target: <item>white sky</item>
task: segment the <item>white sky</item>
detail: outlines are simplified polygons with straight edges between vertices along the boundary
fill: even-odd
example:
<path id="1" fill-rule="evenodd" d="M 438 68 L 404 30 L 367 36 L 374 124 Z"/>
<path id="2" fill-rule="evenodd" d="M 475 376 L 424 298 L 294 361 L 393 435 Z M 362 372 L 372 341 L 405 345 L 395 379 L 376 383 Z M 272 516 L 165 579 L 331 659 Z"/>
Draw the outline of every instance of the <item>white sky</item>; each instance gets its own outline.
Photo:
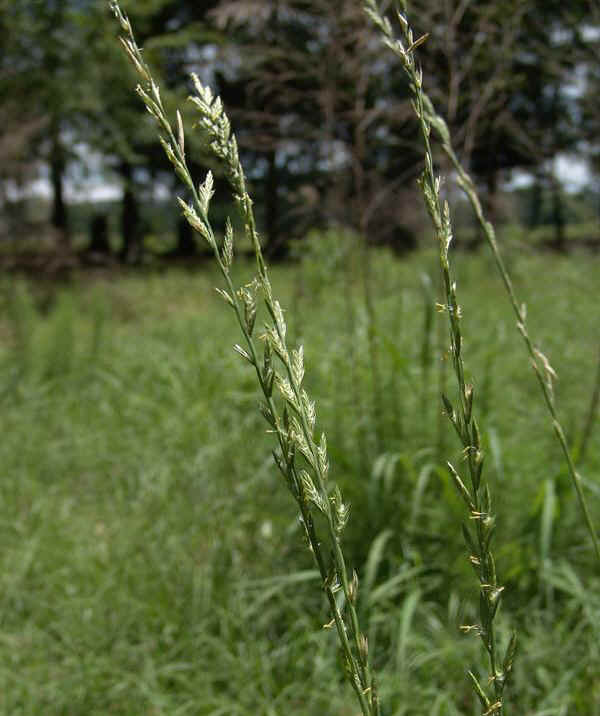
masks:
<path id="1" fill-rule="evenodd" d="M 592 181 L 592 176 L 589 170 L 587 163 L 579 158 L 572 155 L 559 155 L 554 161 L 554 172 L 560 181 L 564 189 L 568 193 L 574 193 L 582 189 Z M 523 171 L 515 170 L 509 182 L 507 182 L 507 189 L 511 189 L 525 187 L 531 184 L 533 180 L 532 175 Z"/>

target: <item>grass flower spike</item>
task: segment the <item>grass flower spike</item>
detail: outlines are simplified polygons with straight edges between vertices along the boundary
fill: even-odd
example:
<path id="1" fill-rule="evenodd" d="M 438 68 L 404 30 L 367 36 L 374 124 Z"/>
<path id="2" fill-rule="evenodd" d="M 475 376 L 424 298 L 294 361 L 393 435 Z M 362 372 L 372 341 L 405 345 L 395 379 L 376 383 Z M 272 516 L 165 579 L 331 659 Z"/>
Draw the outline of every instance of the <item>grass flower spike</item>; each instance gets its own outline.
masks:
<path id="1" fill-rule="evenodd" d="M 443 117 L 436 112 L 432 102 L 423 87 L 421 73 L 412 60 L 412 53 L 427 37 L 422 37 L 415 41 L 406 17 L 406 2 L 401 2 L 403 13 L 398 13 L 404 36 L 406 48 L 394 37 L 390 21 L 381 14 L 374 0 L 367 0 L 365 7 L 366 12 L 381 31 L 384 43 L 400 57 L 407 74 L 416 73 L 418 97 L 415 111 L 423 112 L 429 132 L 433 130 L 438 138 L 457 175 L 457 182 L 469 201 L 494 259 L 515 316 L 517 328 L 523 339 L 530 363 L 536 375 L 544 401 L 551 419 L 552 427 L 560 446 L 598 562 L 600 563 L 600 544 L 583 489 L 581 476 L 578 472 L 555 406 L 553 384 L 556 374 L 545 355 L 535 347 L 528 328 L 526 306 L 517 297 L 513 284 L 499 249 L 493 224 L 486 219 L 474 182 L 460 161 L 453 147 L 450 131 Z M 408 68 L 412 61 L 412 69 Z"/>
<path id="2" fill-rule="evenodd" d="M 452 275 L 449 257 L 449 249 L 453 238 L 449 204 L 442 201 L 440 194 L 442 179 L 435 174 L 430 139 L 432 124 L 422 86 L 423 77 L 414 57 L 414 50 L 426 40 L 426 36 L 415 39 L 405 15 L 398 13 L 402 34 L 401 39 L 395 38 L 389 20 L 381 15 L 374 0 L 367 0 L 365 7 L 367 13 L 382 33 L 386 45 L 398 56 L 409 79 L 413 96 L 413 107 L 419 122 L 424 148 L 425 168 L 419 181 L 428 213 L 434 226 L 440 250 L 440 260 L 445 302 L 440 308 L 447 314 L 450 339 L 450 350 L 458 391 L 458 401 L 455 407 L 446 396 L 442 396 L 445 411 L 461 442 L 469 479 L 464 480 L 452 464 L 448 463 L 448 468 L 459 494 L 464 501 L 468 512 L 470 525 L 463 525 L 463 533 L 469 553 L 469 560 L 477 576 L 479 588 L 479 623 L 463 628 L 479 635 L 487 653 L 489 664 L 489 689 L 483 686 L 473 672 L 468 672 L 475 692 L 481 703 L 483 716 L 504 713 L 504 689 L 512 667 L 516 646 L 516 635 L 513 636 L 505 652 L 501 656 L 493 622 L 500 605 L 503 589 L 498 580 L 491 545 L 495 522 L 490 491 L 483 475 L 484 458 L 481 446 L 480 430 L 473 411 L 474 387 L 466 382 L 462 353 L 461 312 L 457 297 L 457 287 Z"/>
<path id="3" fill-rule="evenodd" d="M 284 310 L 274 295 L 263 256 L 245 176 L 239 157 L 237 143 L 221 101 L 192 74 L 195 94 L 189 98 L 199 113 L 196 124 L 212 153 L 219 161 L 225 173 L 242 216 L 246 233 L 253 247 L 257 266 L 257 278 L 248 286 L 234 287 L 230 271 L 234 257 L 234 231 L 228 220 L 223 243 L 218 241 L 209 219 L 210 202 L 214 192 L 212 173 L 208 172 L 203 183 L 196 187 L 186 162 L 184 126 L 178 111 L 174 128 L 166 115 L 158 88 L 135 40 L 130 23 L 117 2 L 110 3 L 125 35 L 121 41 L 142 82 L 137 88 L 137 92 L 159 127 L 161 144 L 177 175 L 192 194 L 192 202 L 178 199 L 185 218 L 211 248 L 225 283 L 218 291 L 236 317 L 242 336 L 242 344 L 233 348 L 254 370 L 262 395 L 261 412 L 275 437 L 274 460 L 298 507 L 305 536 L 316 562 L 341 646 L 347 676 L 356 694 L 363 716 L 377 716 L 380 712 L 375 682 L 369 662 L 367 639 L 359 627 L 357 612 L 358 578 L 355 571 L 350 575 L 342 550 L 341 538 L 348 518 L 348 508 L 338 487 L 330 481 L 326 436 L 316 437 L 317 407 L 303 386 L 305 370 L 303 348 L 289 348 Z M 258 306 L 261 299 L 269 317 L 263 333 L 257 337 L 255 331 Z M 317 512 L 325 522 L 324 534 L 318 534 L 315 520 Z"/>

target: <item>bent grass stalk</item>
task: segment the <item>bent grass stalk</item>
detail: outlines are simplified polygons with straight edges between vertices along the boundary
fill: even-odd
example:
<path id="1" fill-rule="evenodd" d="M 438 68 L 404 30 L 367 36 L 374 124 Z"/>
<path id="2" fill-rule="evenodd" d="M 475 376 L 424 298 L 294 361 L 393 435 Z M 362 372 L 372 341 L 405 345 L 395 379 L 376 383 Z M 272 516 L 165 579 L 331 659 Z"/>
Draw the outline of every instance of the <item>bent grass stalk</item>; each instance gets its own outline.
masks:
<path id="1" fill-rule="evenodd" d="M 550 416 L 553 429 L 563 453 L 569 475 L 576 493 L 586 526 L 591 538 L 596 558 L 600 563 L 600 544 L 583 489 L 581 476 L 578 472 L 555 406 L 553 382 L 556 378 L 556 374 L 546 356 L 535 346 L 528 329 L 526 305 L 518 300 L 514 287 L 498 246 L 493 224 L 486 219 L 474 182 L 458 158 L 453 146 L 449 129 L 444 119 L 435 110 L 432 102 L 421 85 L 419 89 L 421 107 L 429 127 L 434 130 L 441 142 L 442 147 L 457 174 L 457 181 L 470 203 L 490 249 L 517 321 L 516 325 L 523 339 L 530 363 L 536 375 L 544 401 Z M 371 13 L 375 12 L 380 21 L 378 25 L 384 36 L 384 42 L 397 54 L 395 42 L 389 21 L 381 17 L 373 0 L 367 0 L 368 11 L 374 21 L 378 22 Z M 408 48 L 411 52 L 427 37 L 423 36 Z M 400 24 L 409 32 L 410 28 L 403 18 Z M 405 17 L 399 13 L 400 19 Z"/>
<path id="2" fill-rule="evenodd" d="M 420 185 L 440 248 L 440 264 L 446 303 L 439 308 L 447 313 L 450 338 L 450 351 L 458 389 L 458 404 L 456 409 L 446 395 L 442 396 L 446 413 L 457 433 L 463 447 L 463 454 L 469 473 L 470 489 L 451 463 L 447 464 L 458 492 L 466 505 L 473 528 L 463 525 L 463 534 L 470 554 L 469 559 L 479 581 L 479 624 L 462 627 L 467 632 L 473 631 L 479 635 L 487 653 L 489 662 L 489 688 L 484 688 L 473 672 L 468 672 L 474 691 L 481 703 L 483 716 L 505 713 L 503 694 L 512 666 L 516 648 L 516 634 L 513 634 L 503 657 L 501 657 L 493 622 L 500 605 L 503 588 L 498 582 L 491 544 L 495 522 L 488 483 L 483 479 L 483 457 L 479 427 L 473 413 L 474 386 L 466 383 L 462 353 L 461 312 L 449 260 L 449 248 L 453 237 L 449 205 L 440 198 L 441 178 L 435 175 L 430 139 L 432 124 L 422 87 L 422 72 L 415 62 L 414 50 L 426 40 L 426 35 L 416 40 L 405 16 L 398 12 L 402 33 L 402 39 L 395 38 L 389 20 L 381 15 L 374 0 L 365 0 L 365 11 L 383 34 L 385 44 L 398 56 L 409 79 L 413 96 L 413 108 L 418 119 L 425 152 L 425 168 L 420 179 Z"/>
<path id="3" fill-rule="evenodd" d="M 158 126 L 160 141 L 175 171 L 192 195 L 191 204 L 179 199 L 185 218 L 211 248 L 224 280 L 225 288 L 217 290 L 235 315 L 243 337 L 244 347 L 236 344 L 235 349 L 253 368 L 264 399 L 260 409 L 276 439 L 277 448 L 273 452 L 274 459 L 298 507 L 305 536 L 316 561 L 332 617 L 329 627 L 335 625 L 343 654 L 347 676 L 356 694 L 363 716 L 379 716 L 380 710 L 375 681 L 369 662 L 367 637 L 360 630 L 356 607 L 359 580 L 355 571 L 350 578 L 341 546 L 341 536 L 348 519 L 349 508 L 343 501 L 339 488 L 327 482 L 329 467 L 325 434 L 315 441 L 316 414 L 315 405 L 303 387 L 304 370 L 303 349 L 289 350 L 286 340 L 286 325 L 282 308 L 273 294 L 256 227 L 251 198 L 247 191 L 245 175 L 239 159 L 237 143 L 219 97 L 192 75 L 196 94 L 189 98 L 200 114 L 196 125 L 204 134 L 207 145 L 223 167 L 244 221 L 246 234 L 253 246 L 257 265 L 257 276 L 251 284 L 235 289 L 230 272 L 234 257 L 234 232 L 228 219 L 223 245 L 219 246 L 208 216 L 210 201 L 214 193 L 212 175 L 209 171 L 204 181 L 197 189 L 187 165 L 185 150 L 185 135 L 181 113 L 177 111 L 175 129 L 165 114 L 159 90 L 136 42 L 129 19 L 122 13 L 117 0 L 111 0 L 110 5 L 126 35 L 120 41 L 143 82 L 136 90 Z M 254 332 L 259 291 L 270 318 L 260 339 L 265 344 L 261 360 Z M 322 515 L 326 524 L 326 535 L 318 535 L 315 521 L 316 511 Z M 274 399 L 273 388 L 278 388 L 284 406 Z M 343 592 L 343 600 L 336 599 L 337 592 Z"/>
<path id="4" fill-rule="evenodd" d="M 457 173 L 459 185 L 469 200 L 491 251 L 517 320 L 517 327 L 522 337 L 533 369 L 537 378 L 543 398 L 551 418 L 552 426 L 564 456 L 567 467 L 593 546 L 596 557 L 600 563 L 600 545 L 596 531 L 582 486 L 582 479 L 575 466 L 574 460 L 567 442 L 564 431 L 556 410 L 553 387 L 553 382 L 556 378 L 556 374 L 545 355 L 535 347 L 530 335 L 527 323 L 526 305 L 518 301 L 515 291 L 498 246 L 493 225 L 486 219 L 473 181 L 463 167 L 456 155 L 450 140 L 450 135 L 445 121 L 434 112 L 432 102 L 427 100 L 427 111 L 431 124 L 442 141 L 443 148 Z"/>

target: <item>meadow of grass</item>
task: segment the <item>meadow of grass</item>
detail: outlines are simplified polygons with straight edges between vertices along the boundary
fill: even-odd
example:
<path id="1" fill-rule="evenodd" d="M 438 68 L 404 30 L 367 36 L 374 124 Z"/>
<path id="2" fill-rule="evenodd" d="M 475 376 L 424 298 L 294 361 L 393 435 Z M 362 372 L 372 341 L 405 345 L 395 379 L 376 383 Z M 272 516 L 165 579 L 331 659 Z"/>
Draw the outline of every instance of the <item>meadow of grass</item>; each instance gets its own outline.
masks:
<path id="1" fill-rule="evenodd" d="M 273 465 L 252 369 L 231 350 L 239 332 L 212 287 L 221 284 L 216 270 L 75 277 L 68 285 L 50 286 L 5 279 L 2 285 L 1 353 L 2 440 L 0 614 L 0 712 L 4 714 L 235 714 L 356 716 L 355 696 L 346 685 L 335 635 L 321 626 L 329 621 L 327 606 L 289 494 Z M 459 626 L 476 618 L 477 605 L 460 529 L 464 508 L 445 467 L 445 460 L 461 465 L 460 446 L 441 417 L 440 384 L 453 395 L 437 326 L 445 317 L 435 312 L 438 252 L 425 250 L 401 260 L 383 252 L 373 255 L 373 275 L 377 277 L 376 336 L 384 386 L 382 403 L 371 400 L 367 319 L 351 250 L 341 233 L 314 236 L 301 262 L 272 269 L 271 281 L 284 306 L 292 343 L 301 338 L 311 370 L 306 384 L 319 399 L 319 422 L 327 431 L 332 469 L 353 509 L 343 544 L 349 566 L 360 574 L 360 621 L 367 632 L 386 714 L 476 714 L 478 708 L 463 672 L 480 661 L 478 640 L 460 633 Z M 498 523 L 495 553 L 507 594 L 496 625 L 502 641 L 516 624 L 521 645 L 506 704 L 511 713 L 545 715 L 600 714 L 600 586 L 589 540 L 508 304 L 490 259 L 483 254 L 461 254 L 455 262 L 464 314 L 463 329 L 482 425 L 487 477 L 492 486 Z M 557 401 L 569 440 L 576 443 L 585 423 L 594 381 L 598 337 L 596 295 L 598 257 L 514 254 L 508 256 L 515 285 L 527 302 L 529 321 L 558 374 Z M 580 466 L 593 514 L 598 514 L 600 451 L 597 425 Z M 237 285 L 252 277 L 253 267 L 240 260 L 234 270 Z"/>

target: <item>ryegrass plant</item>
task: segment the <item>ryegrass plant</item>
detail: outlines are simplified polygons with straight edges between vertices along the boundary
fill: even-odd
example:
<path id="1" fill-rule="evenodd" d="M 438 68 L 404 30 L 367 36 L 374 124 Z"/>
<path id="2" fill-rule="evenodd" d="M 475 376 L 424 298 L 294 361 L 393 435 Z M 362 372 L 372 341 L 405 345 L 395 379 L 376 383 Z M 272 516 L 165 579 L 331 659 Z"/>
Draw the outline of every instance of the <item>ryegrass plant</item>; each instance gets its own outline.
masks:
<path id="1" fill-rule="evenodd" d="M 438 136 L 445 152 L 457 174 L 457 181 L 470 203 L 490 249 L 517 321 L 517 327 L 523 339 L 531 365 L 535 373 L 552 422 L 552 426 L 562 451 L 580 506 L 597 559 L 600 563 L 600 544 L 582 486 L 582 478 L 578 472 L 555 406 L 553 383 L 557 376 L 548 359 L 534 344 L 528 328 L 526 305 L 518 300 L 513 284 L 499 249 L 493 224 L 486 220 L 475 184 L 461 163 L 453 147 L 450 132 L 444 119 L 435 110 L 432 102 L 424 90 L 422 72 L 416 68 L 412 54 L 417 47 L 428 38 L 424 35 L 415 41 L 406 16 L 406 1 L 399 1 L 404 13 L 397 12 L 406 46 L 394 38 L 392 27 L 389 21 L 380 14 L 375 0 L 366 0 L 367 11 L 382 33 L 385 44 L 400 58 L 412 84 L 416 97 L 414 108 L 426 136 L 427 152 L 430 156 L 429 136 L 433 130 Z M 426 155 L 426 174 L 432 171 Z M 426 196 L 426 203 L 431 214 L 430 197 Z"/>
<path id="2" fill-rule="evenodd" d="M 483 506 L 477 494 L 481 486 L 481 455 L 479 430 L 472 416 L 473 387 L 465 383 L 461 353 L 462 339 L 460 324 L 460 309 L 456 297 L 456 284 L 451 277 L 448 251 L 452 238 L 452 230 L 449 206 L 440 199 L 441 178 L 435 176 L 430 139 L 432 128 L 439 135 L 443 148 L 458 176 L 458 182 L 471 204 L 491 251 L 517 319 L 517 326 L 522 336 L 557 438 L 562 450 L 596 556 L 600 561 L 600 545 L 575 464 L 555 407 L 553 383 L 557 376 L 545 355 L 534 346 L 528 330 L 525 304 L 520 304 L 498 246 L 493 225 L 485 219 L 475 185 L 460 162 L 453 148 L 448 128 L 442 117 L 435 112 L 433 105 L 423 88 L 423 76 L 414 59 L 414 51 L 427 39 L 427 35 L 415 39 L 406 15 L 406 2 L 400 2 L 403 12 L 397 12 L 403 39 L 395 39 L 390 21 L 381 15 L 374 0 L 366 0 L 365 9 L 382 33 L 385 44 L 400 58 L 414 95 L 413 108 L 419 121 L 425 149 L 425 168 L 421 180 L 421 189 L 441 247 L 440 259 L 446 299 L 443 309 L 448 313 L 452 355 L 459 394 L 459 411 L 455 410 L 449 400 L 443 396 L 446 411 L 463 444 L 471 478 L 471 492 L 467 489 L 454 468 L 448 464 L 456 484 L 476 524 L 477 542 L 465 528 L 465 539 L 472 554 L 470 558 L 480 579 L 480 624 L 475 627 L 482 638 L 490 659 L 490 680 L 496 700 L 492 703 L 473 674 L 471 678 L 486 714 L 503 713 L 503 690 L 514 659 L 516 636 L 512 638 L 500 669 L 496 651 L 493 622 L 502 588 L 497 585 L 494 561 L 489 549 L 493 521 L 489 491 L 485 488 Z M 549 529 L 543 526 L 549 522 L 553 502 L 546 500 L 542 525 L 542 552 L 546 555 Z M 553 495 L 551 483 L 547 483 L 546 497 Z M 591 415 L 595 410 L 595 399 L 592 395 Z"/>
<path id="3" fill-rule="evenodd" d="M 161 143 L 176 172 L 193 196 L 193 203 L 179 201 L 185 217 L 194 230 L 202 236 L 211 248 L 225 283 L 225 289 L 217 289 L 235 315 L 244 340 L 244 346 L 235 345 L 236 352 L 253 367 L 263 398 L 261 412 L 275 436 L 277 445 L 273 457 L 298 507 L 305 536 L 318 568 L 332 617 L 329 628 L 335 625 L 342 650 L 347 676 L 355 692 L 364 716 L 376 716 L 380 713 L 375 681 L 370 667 L 367 638 L 360 628 L 356 606 L 359 578 L 354 570 L 351 576 L 341 547 L 341 537 L 348 520 L 349 509 L 337 485 L 328 483 L 329 463 L 325 433 L 316 441 L 316 407 L 303 386 L 305 370 L 303 348 L 289 349 L 286 339 L 287 327 L 282 307 L 273 294 L 257 231 L 251 199 L 248 193 L 244 171 L 239 158 L 237 142 L 220 100 L 192 74 L 196 94 L 189 97 L 199 114 L 197 125 L 203 133 L 207 144 L 225 172 L 244 221 L 246 237 L 253 247 L 257 265 L 257 275 L 251 284 L 238 288 L 234 287 L 230 270 L 234 259 L 234 234 L 232 224 L 228 220 L 223 245 L 219 246 L 208 216 L 210 201 L 214 193 L 212 172 L 208 172 L 205 181 L 197 188 L 188 168 L 185 153 L 185 135 L 181 113 L 177 111 L 177 123 L 175 129 L 166 115 L 158 88 L 136 42 L 129 20 L 122 12 L 117 2 L 111 2 L 111 6 L 126 36 L 121 39 L 126 52 L 144 82 L 136 91 L 159 126 Z M 265 348 L 261 360 L 254 333 L 257 314 L 257 295 L 260 291 L 269 317 L 261 338 Z M 319 535 L 317 524 L 320 515 L 325 521 L 325 536 Z M 274 386 L 281 393 L 283 408 L 277 404 L 273 392 Z M 344 599 L 338 600 L 336 593 L 341 593 Z"/>
<path id="4" fill-rule="evenodd" d="M 425 111 L 422 73 L 414 58 L 414 50 L 425 41 L 426 35 L 416 40 L 405 16 L 398 12 L 402 33 L 402 39 L 394 38 L 390 22 L 380 15 L 375 0 L 367 0 L 364 8 L 383 34 L 386 43 L 401 60 L 414 96 L 413 107 L 418 119 L 424 146 L 425 168 L 420 180 L 420 185 L 428 212 L 433 224 L 440 249 L 440 262 L 445 302 L 439 308 L 447 314 L 450 339 L 450 352 L 458 389 L 458 400 L 456 408 L 446 396 L 442 395 L 445 410 L 462 444 L 464 460 L 468 468 L 470 489 L 449 461 L 448 467 L 459 493 L 465 502 L 473 529 L 463 524 L 463 532 L 469 552 L 469 559 L 479 580 L 479 623 L 463 627 L 467 631 L 473 631 L 480 636 L 489 658 L 489 681 L 492 693 L 487 692 L 473 672 L 468 672 L 475 691 L 481 702 L 484 716 L 504 713 L 503 693 L 512 667 L 516 645 L 516 634 L 512 637 L 504 655 L 500 654 L 494 624 L 504 587 L 499 584 L 491 544 L 495 523 L 489 486 L 483 477 L 483 453 L 480 429 L 473 412 L 474 387 L 466 381 L 462 354 L 463 338 L 461 326 L 461 309 L 457 301 L 456 283 L 452 275 L 449 258 L 449 249 L 453 237 L 449 204 L 441 199 L 441 178 L 435 175 L 433 155 L 430 142 L 431 126 L 430 114 Z"/>

